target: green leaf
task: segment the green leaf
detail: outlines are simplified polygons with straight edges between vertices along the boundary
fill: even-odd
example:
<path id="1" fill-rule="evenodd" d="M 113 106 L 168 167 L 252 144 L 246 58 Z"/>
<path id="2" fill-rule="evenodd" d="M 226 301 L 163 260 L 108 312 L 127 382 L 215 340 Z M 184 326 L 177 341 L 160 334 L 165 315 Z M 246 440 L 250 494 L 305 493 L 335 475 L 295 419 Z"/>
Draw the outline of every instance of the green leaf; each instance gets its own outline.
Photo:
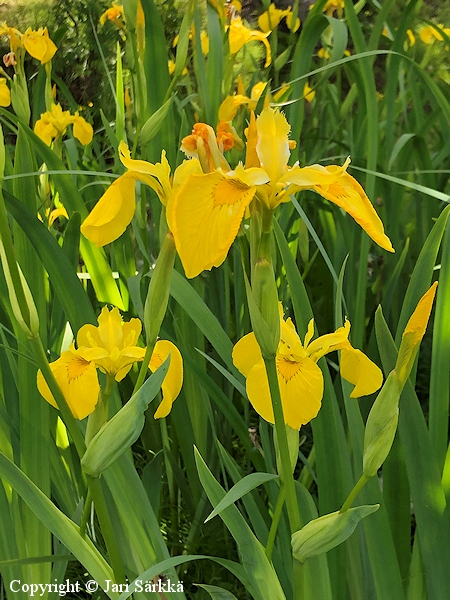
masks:
<path id="1" fill-rule="evenodd" d="M 236 596 L 227 590 L 218 586 L 202 584 L 193 584 L 207 591 L 210 596 L 213 600 L 237 600 Z"/>
<path id="2" fill-rule="evenodd" d="M 146 146 L 159 132 L 168 113 L 172 103 L 174 96 L 171 96 L 163 105 L 150 116 L 144 124 L 140 132 L 140 139 L 142 146 Z"/>
<path id="3" fill-rule="evenodd" d="M 205 523 L 221 513 L 224 509 L 233 504 L 243 496 L 252 490 L 268 481 L 278 478 L 278 475 L 266 473 L 252 473 L 243 478 L 228 491 L 224 497 L 205 520 Z"/>
<path id="4" fill-rule="evenodd" d="M 16 198 L 5 190 L 4 195 L 7 208 L 29 239 L 49 276 L 52 284 L 61 303 L 72 330 L 76 333 L 82 325 L 87 323 L 96 324 L 97 320 L 91 304 L 77 276 L 69 259 L 43 223 L 39 221 L 35 215 Z"/>
<path id="5" fill-rule="evenodd" d="M 273 567 L 265 555 L 264 548 L 254 535 L 241 514 L 235 506 L 228 506 L 220 515 L 237 544 L 243 566 L 253 586 L 247 590 L 258 600 L 285 600 L 285 596 Z M 225 491 L 217 481 L 200 455 L 197 449 L 195 449 L 195 457 L 200 480 L 212 505 L 216 507 L 225 495 Z"/>
<path id="6" fill-rule="evenodd" d="M 81 537 L 78 526 L 59 510 L 19 468 L 2 453 L 0 453 L 0 475 L 5 478 L 44 525 L 53 533 L 87 570 L 104 590 L 107 586 L 106 581 L 114 580 L 114 576 L 110 567 L 89 539 Z M 118 594 L 114 592 L 108 592 L 108 597 L 117 600 Z"/>
<path id="7" fill-rule="evenodd" d="M 410 381 L 407 381 L 401 398 L 398 430 L 403 447 L 414 510 L 422 555 L 429 598 L 443 598 L 450 597 L 450 573 L 448 567 L 450 563 L 450 527 L 448 511 L 440 473 L 431 443 L 429 432 L 418 400 Z M 389 371 L 394 367 L 397 357 L 397 348 L 380 309 L 375 315 L 375 323 L 378 343 L 384 371 Z M 414 283 L 412 279 L 410 285 Z"/>

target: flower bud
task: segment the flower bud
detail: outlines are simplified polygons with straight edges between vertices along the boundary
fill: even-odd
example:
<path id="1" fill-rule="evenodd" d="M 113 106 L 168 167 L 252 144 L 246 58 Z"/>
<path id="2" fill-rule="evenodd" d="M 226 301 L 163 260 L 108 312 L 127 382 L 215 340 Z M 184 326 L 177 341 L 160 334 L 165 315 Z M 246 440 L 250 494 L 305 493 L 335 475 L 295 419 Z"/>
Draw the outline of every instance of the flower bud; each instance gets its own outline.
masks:
<path id="1" fill-rule="evenodd" d="M 360 520 L 366 516 L 378 510 L 380 504 L 374 505 L 367 505 L 351 508 L 342 513 L 338 512 L 331 513 L 311 521 L 300 530 L 294 533 L 291 540 L 292 544 L 293 555 L 299 562 L 304 563 L 310 558 L 329 551 L 346 540 L 352 534 Z"/>
<path id="2" fill-rule="evenodd" d="M 398 423 L 399 403 L 400 397 L 403 387 L 400 382 L 396 372 L 392 371 L 384 384 L 382 389 L 372 407 L 367 420 L 364 440 L 363 473 L 368 477 L 374 476 L 385 460 L 390 451 L 395 435 Z"/>
<path id="3" fill-rule="evenodd" d="M 145 418 L 144 414 L 149 404 L 157 395 L 168 370 L 170 359 L 169 357 L 134 395 L 122 409 L 108 422 L 104 425 L 91 441 L 81 461 L 82 466 L 85 472 L 92 477 L 99 477 L 101 473 L 114 463 L 138 438 L 144 425 Z"/>
<path id="4" fill-rule="evenodd" d="M 152 275 L 144 308 L 144 323 L 147 339 L 147 343 L 151 344 L 157 337 L 166 312 L 169 296 L 170 283 L 176 252 L 174 240 L 172 233 L 168 232 L 163 242 L 160 253 L 157 259 L 155 268 Z"/>
<path id="5" fill-rule="evenodd" d="M 260 258 L 257 262 L 254 268 L 252 284 L 252 291 L 254 300 L 259 313 L 249 307 L 253 330 L 264 357 L 269 358 L 275 357 L 280 339 L 280 322 L 277 287 L 272 266 L 266 258 Z"/>

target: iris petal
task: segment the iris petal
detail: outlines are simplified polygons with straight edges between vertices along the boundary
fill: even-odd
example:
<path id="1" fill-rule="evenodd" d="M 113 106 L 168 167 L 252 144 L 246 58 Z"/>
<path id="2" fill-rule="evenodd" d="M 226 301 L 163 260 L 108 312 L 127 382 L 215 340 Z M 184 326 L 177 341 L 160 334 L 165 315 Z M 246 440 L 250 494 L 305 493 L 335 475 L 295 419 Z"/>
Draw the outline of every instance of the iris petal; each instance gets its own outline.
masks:
<path id="1" fill-rule="evenodd" d="M 249 333 L 239 340 L 233 348 L 232 356 L 233 362 L 239 371 L 246 377 L 247 377 L 250 371 L 258 362 L 262 360 L 262 356 L 260 348 L 256 340 L 254 333 Z"/>
<path id="2" fill-rule="evenodd" d="M 364 353 L 359 350 L 354 348 L 349 343 L 342 347 L 340 359 L 340 371 L 343 378 L 355 386 L 350 395 L 351 398 L 357 398 L 373 393 L 381 387 L 383 380 L 383 376 L 381 371 L 378 366 L 371 361 Z"/>
<path id="3" fill-rule="evenodd" d="M 95 207 L 82 224 L 81 229 L 81 233 L 98 247 L 104 246 L 120 237 L 132 220 L 135 210 L 135 185 L 136 175 L 132 172 L 127 172 L 116 180 L 107 190 L 97 203 Z"/>
<path id="4" fill-rule="evenodd" d="M 203 271 L 222 264 L 237 234 L 246 208 L 250 203 L 255 193 L 255 187 L 247 185 L 235 178 L 227 177 L 216 171 L 203 175 L 190 175 L 173 198 L 170 219 L 170 224 L 179 256 L 183 264 L 187 277 L 193 278 Z"/>
<path id="5" fill-rule="evenodd" d="M 181 353 L 175 345 L 169 341 L 165 340 L 159 340 L 156 344 L 149 366 L 152 372 L 156 371 L 166 359 L 169 353 L 171 357 L 168 371 L 162 385 L 162 400 L 157 410 L 154 415 L 154 419 L 166 417 L 169 413 L 175 400 L 179 394 L 181 390 L 183 379 L 183 365 Z"/>

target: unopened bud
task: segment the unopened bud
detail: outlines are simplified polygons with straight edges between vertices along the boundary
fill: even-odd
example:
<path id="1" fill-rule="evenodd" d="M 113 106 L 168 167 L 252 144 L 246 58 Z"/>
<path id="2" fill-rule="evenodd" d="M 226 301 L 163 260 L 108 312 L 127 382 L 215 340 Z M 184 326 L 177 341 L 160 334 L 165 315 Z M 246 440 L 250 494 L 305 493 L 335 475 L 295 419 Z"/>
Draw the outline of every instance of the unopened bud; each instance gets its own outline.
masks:
<path id="1" fill-rule="evenodd" d="M 85 472 L 92 477 L 99 477 L 101 473 L 114 463 L 138 438 L 143 428 L 145 420 L 144 414 L 150 403 L 158 393 L 169 367 L 170 357 L 163 363 L 157 370 L 142 386 L 116 415 L 100 429 L 89 444 L 87 449 L 81 461 L 82 466 Z"/>
<path id="2" fill-rule="evenodd" d="M 367 420 L 364 440 L 363 473 L 368 477 L 374 476 L 385 460 L 389 453 L 394 439 L 398 423 L 399 401 L 403 386 L 400 382 L 396 372 L 392 371 L 389 375 L 372 407 Z"/>
<path id="3" fill-rule="evenodd" d="M 378 510 L 380 504 L 368 505 L 351 508 L 342 513 L 338 512 L 331 513 L 311 521 L 300 530 L 296 532 L 292 535 L 292 548 L 294 557 L 300 562 L 304 563 L 310 558 L 329 551 L 345 541 L 352 534 L 360 520 L 366 516 Z"/>
<path id="4" fill-rule="evenodd" d="M 250 312 L 253 329 L 264 358 L 273 358 L 276 354 L 280 339 L 280 320 L 278 304 L 278 296 L 274 273 L 272 266 L 266 258 L 260 258 L 257 262 L 254 268 L 252 286 L 253 296 L 261 318 L 254 319 L 251 309 Z"/>

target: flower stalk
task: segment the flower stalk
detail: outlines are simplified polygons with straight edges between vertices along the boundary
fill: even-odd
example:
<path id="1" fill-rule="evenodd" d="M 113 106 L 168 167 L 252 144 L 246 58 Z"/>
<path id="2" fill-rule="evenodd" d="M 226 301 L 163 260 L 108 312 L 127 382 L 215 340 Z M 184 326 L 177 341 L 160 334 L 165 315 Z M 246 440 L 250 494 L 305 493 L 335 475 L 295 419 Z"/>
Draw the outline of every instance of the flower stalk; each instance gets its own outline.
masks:
<path id="1" fill-rule="evenodd" d="M 292 469 L 282 404 L 277 374 L 276 362 L 275 358 L 264 358 L 264 361 L 268 379 L 275 421 L 275 428 L 278 442 L 280 457 L 280 461 L 283 467 L 283 473 L 286 492 L 286 502 L 290 524 L 290 528 L 292 533 L 300 529 L 301 524 L 299 510 L 296 495 L 295 486 Z M 281 488 L 279 493 L 281 494 Z"/>

